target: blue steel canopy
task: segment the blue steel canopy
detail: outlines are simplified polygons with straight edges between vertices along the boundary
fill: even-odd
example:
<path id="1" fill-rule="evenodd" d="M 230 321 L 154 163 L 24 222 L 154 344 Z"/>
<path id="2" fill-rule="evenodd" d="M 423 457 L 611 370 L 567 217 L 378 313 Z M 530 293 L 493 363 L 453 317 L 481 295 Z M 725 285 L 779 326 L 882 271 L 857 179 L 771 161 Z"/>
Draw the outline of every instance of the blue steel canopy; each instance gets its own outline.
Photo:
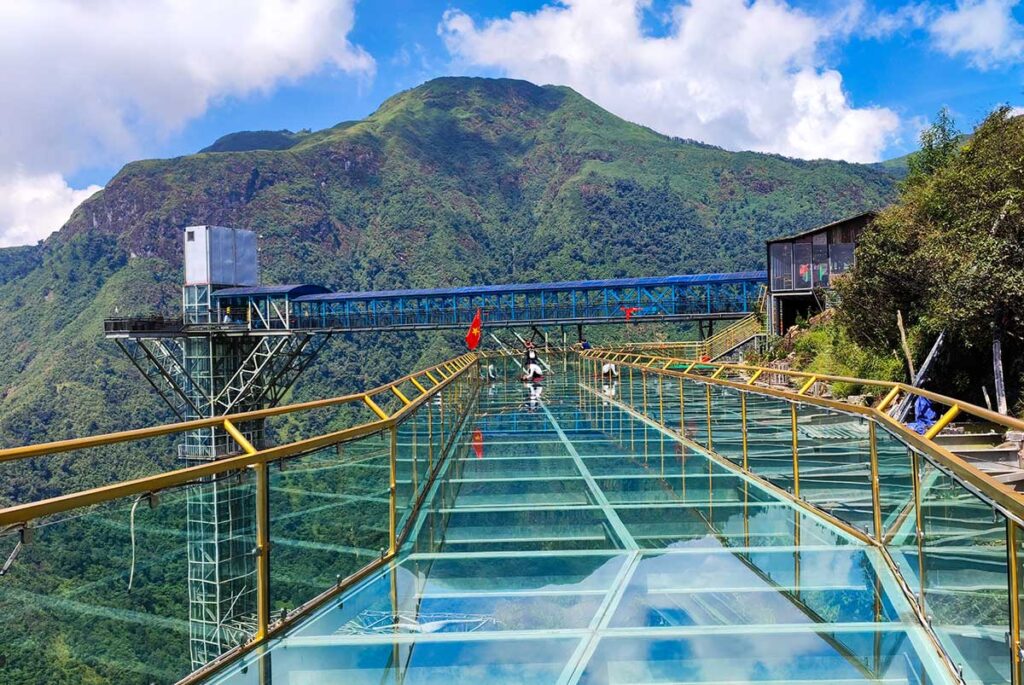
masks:
<path id="1" fill-rule="evenodd" d="M 356 292 L 299 292 L 297 288 L 318 286 L 289 286 L 288 329 L 311 331 L 369 331 L 459 328 L 467 327 L 479 307 L 486 327 L 568 324 L 587 324 L 739 318 L 753 311 L 767 274 L 763 271 L 744 272 L 555 282 Z M 251 303 L 262 297 L 247 288 L 218 291 L 217 297 L 248 297 Z M 263 297 L 282 297 L 268 291 Z"/>
<path id="2" fill-rule="evenodd" d="M 282 285 L 245 286 L 224 288 L 214 291 L 213 297 L 219 299 L 225 299 L 269 297 L 287 297 L 294 300 L 302 296 L 331 293 L 329 289 L 319 285 L 303 284 L 286 284 Z"/>
<path id="3" fill-rule="evenodd" d="M 317 294 L 295 297 L 294 301 L 332 301 L 386 299 L 418 297 L 444 297 L 536 292 L 543 291 L 594 290 L 609 288 L 616 289 L 626 288 L 701 285 L 709 283 L 738 283 L 746 281 L 766 281 L 766 271 L 749 271 L 745 272 L 695 275 L 678 275 L 662 277 L 646 277 L 517 284 L 505 284 L 481 286 L 462 286 L 446 288 L 389 290 L 354 292 L 337 292 L 324 295 Z"/>

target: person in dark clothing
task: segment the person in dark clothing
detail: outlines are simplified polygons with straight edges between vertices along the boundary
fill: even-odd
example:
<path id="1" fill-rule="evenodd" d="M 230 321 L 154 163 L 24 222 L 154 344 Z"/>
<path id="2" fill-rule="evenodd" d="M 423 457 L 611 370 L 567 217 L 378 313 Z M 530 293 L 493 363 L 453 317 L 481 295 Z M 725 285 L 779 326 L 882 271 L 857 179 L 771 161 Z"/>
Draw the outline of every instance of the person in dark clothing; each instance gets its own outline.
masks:
<path id="1" fill-rule="evenodd" d="M 528 340 L 525 344 L 525 358 L 523 366 L 524 369 L 528 368 L 530 364 L 539 364 L 539 355 L 533 343 Z"/>

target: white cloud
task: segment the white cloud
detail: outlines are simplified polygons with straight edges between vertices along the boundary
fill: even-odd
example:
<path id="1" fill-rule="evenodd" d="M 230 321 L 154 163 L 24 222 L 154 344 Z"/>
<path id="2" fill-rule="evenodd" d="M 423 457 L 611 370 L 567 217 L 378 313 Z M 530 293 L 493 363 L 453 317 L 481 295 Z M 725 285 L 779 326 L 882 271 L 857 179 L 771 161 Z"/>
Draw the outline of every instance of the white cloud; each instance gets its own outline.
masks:
<path id="1" fill-rule="evenodd" d="M 75 207 L 101 188 L 95 185 L 82 189 L 71 189 L 59 173 L 53 173 L 29 176 L 19 172 L 0 176 L 0 247 L 31 244 L 46 237 L 67 221 Z"/>
<path id="2" fill-rule="evenodd" d="M 669 134 L 698 139 L 733 149 L 752 149 L 808 158 L 832 157 L 854 161 L 875 161 L 900 127 L 895 112 L 877 107 L 854 108 L 842 88 L 842 75 L 823 66 L 818 48 L 833 36 L 845 34 L 857 13 L 818 19 L 792 8 L 780 0 L 697 0 L 672 7 L 672 26 L 665 37 L 645 35 L 641 23 L 647 0 L 567 0 L 531 13 L 519 12 L 478 25 L 459 9 L 446 12 L 438 29 L 454 59 L 537 82 L 569 85 L 618 115 Z"/>
<path id="3" fill-rule="evenodd" d="M 932 24 L 930 29 L 935 47 L 950 56 L 966 56 L 974 66 L 984 69 L 1024 60 L 1024 26 L 1014 18 L 1013 11 L 1020 0 L 959 0 L 955 8 L 941 12 Z"/>
<path id="4" fill-rule="evenodd" d="M 925 2 L 908 4 L 891 11 L 883 11 L 866 15 L 858 34 L 868 38 L 887 38 L 897 33 L 915 29 L 920 29 L 928 23 L 933 14 L 933 8 Z"/>
<path id="5" fill-rule="evenodd" d="M 0 85 L 5 97 L 0 113 L 0 174 L 13 175 L 17 168 L 21 185 L 28 179 L 40 179 L 40 196 L 53 191 L 51 173 L 66 174 L 87 165 L 103 165 L 143 154 L 152 144 L 203 113 L 217 100 L 268 92 L 281 83 L 295 80 L 326 67 L 364 78 L 374 75 L 374 59 L 346 38 L 354 23 L 353 0 L 149 0 L 141 2 L 111 0 L 0 2 Z M 0 240 L 7 242 L 11 227 L 0 222 Z"/>

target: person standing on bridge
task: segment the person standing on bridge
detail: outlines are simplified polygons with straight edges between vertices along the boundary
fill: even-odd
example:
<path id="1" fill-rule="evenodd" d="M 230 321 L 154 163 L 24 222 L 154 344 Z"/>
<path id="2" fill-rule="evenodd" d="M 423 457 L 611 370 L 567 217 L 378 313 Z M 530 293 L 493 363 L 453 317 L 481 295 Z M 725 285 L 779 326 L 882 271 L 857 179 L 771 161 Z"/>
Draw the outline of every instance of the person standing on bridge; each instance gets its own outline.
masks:
<path id="1" fill-rule="evenodd" d="M 537 362 L 530 362 L 525 367 L 524 371 L 525 371 L 523 380 L 529 383 L 537 383 L 543 380 L 543 370 Z"/>
<path id="2" fill-rule="evenodd" d="M 525 357 L 523 367 L 526 371 L 532 363 L 539 366 L 539 356 L 533 341 L 525 341 Z"/>

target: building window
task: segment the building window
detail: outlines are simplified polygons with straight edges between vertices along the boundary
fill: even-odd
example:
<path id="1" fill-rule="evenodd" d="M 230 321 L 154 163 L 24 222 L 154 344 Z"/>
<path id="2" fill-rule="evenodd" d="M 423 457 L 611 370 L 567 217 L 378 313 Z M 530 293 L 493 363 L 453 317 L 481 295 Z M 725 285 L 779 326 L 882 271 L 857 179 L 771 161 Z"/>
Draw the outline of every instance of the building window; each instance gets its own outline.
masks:
<path id="1" fill-rule="evenodd" d="M 851 269 L 854 263 L 854 251 L 855 247 L 852 242 L 847 244 L 834 244 L 830 246 L 830 263 L 832 276 L 842 274 Z"/>
<path id="2" fill-rule="evenodd" d="M 771 259 L 771 287 L 773 291 L 778 291 L 791 290 L 793 287 L 792 251 L 790 243 L 776 243 L 771 245 L 770 255 Z"/>
<path id="3" fill-rule="evenodd" d="M 828 287 L 830 271 L 829 266 L 829 252 L 827 234 L 823 232 L 814 235 L 812 238 L 812 261 L 813 283 L 814 287 Z"/>
<path id="4" fill-rule="evenodd" d="M 193 242 L 195 239 L 194 231 L 187 231 L 186 234 L 186 240 L 189 242 Z"/>
<path id="5" fill-rule="evenodd" d="M 809 239 L 805 239 L 801 242 L 797 242 L 793 243 L 794 289 L 801 290 L 809 290 L 812 286 L 812 246 Z"/>

